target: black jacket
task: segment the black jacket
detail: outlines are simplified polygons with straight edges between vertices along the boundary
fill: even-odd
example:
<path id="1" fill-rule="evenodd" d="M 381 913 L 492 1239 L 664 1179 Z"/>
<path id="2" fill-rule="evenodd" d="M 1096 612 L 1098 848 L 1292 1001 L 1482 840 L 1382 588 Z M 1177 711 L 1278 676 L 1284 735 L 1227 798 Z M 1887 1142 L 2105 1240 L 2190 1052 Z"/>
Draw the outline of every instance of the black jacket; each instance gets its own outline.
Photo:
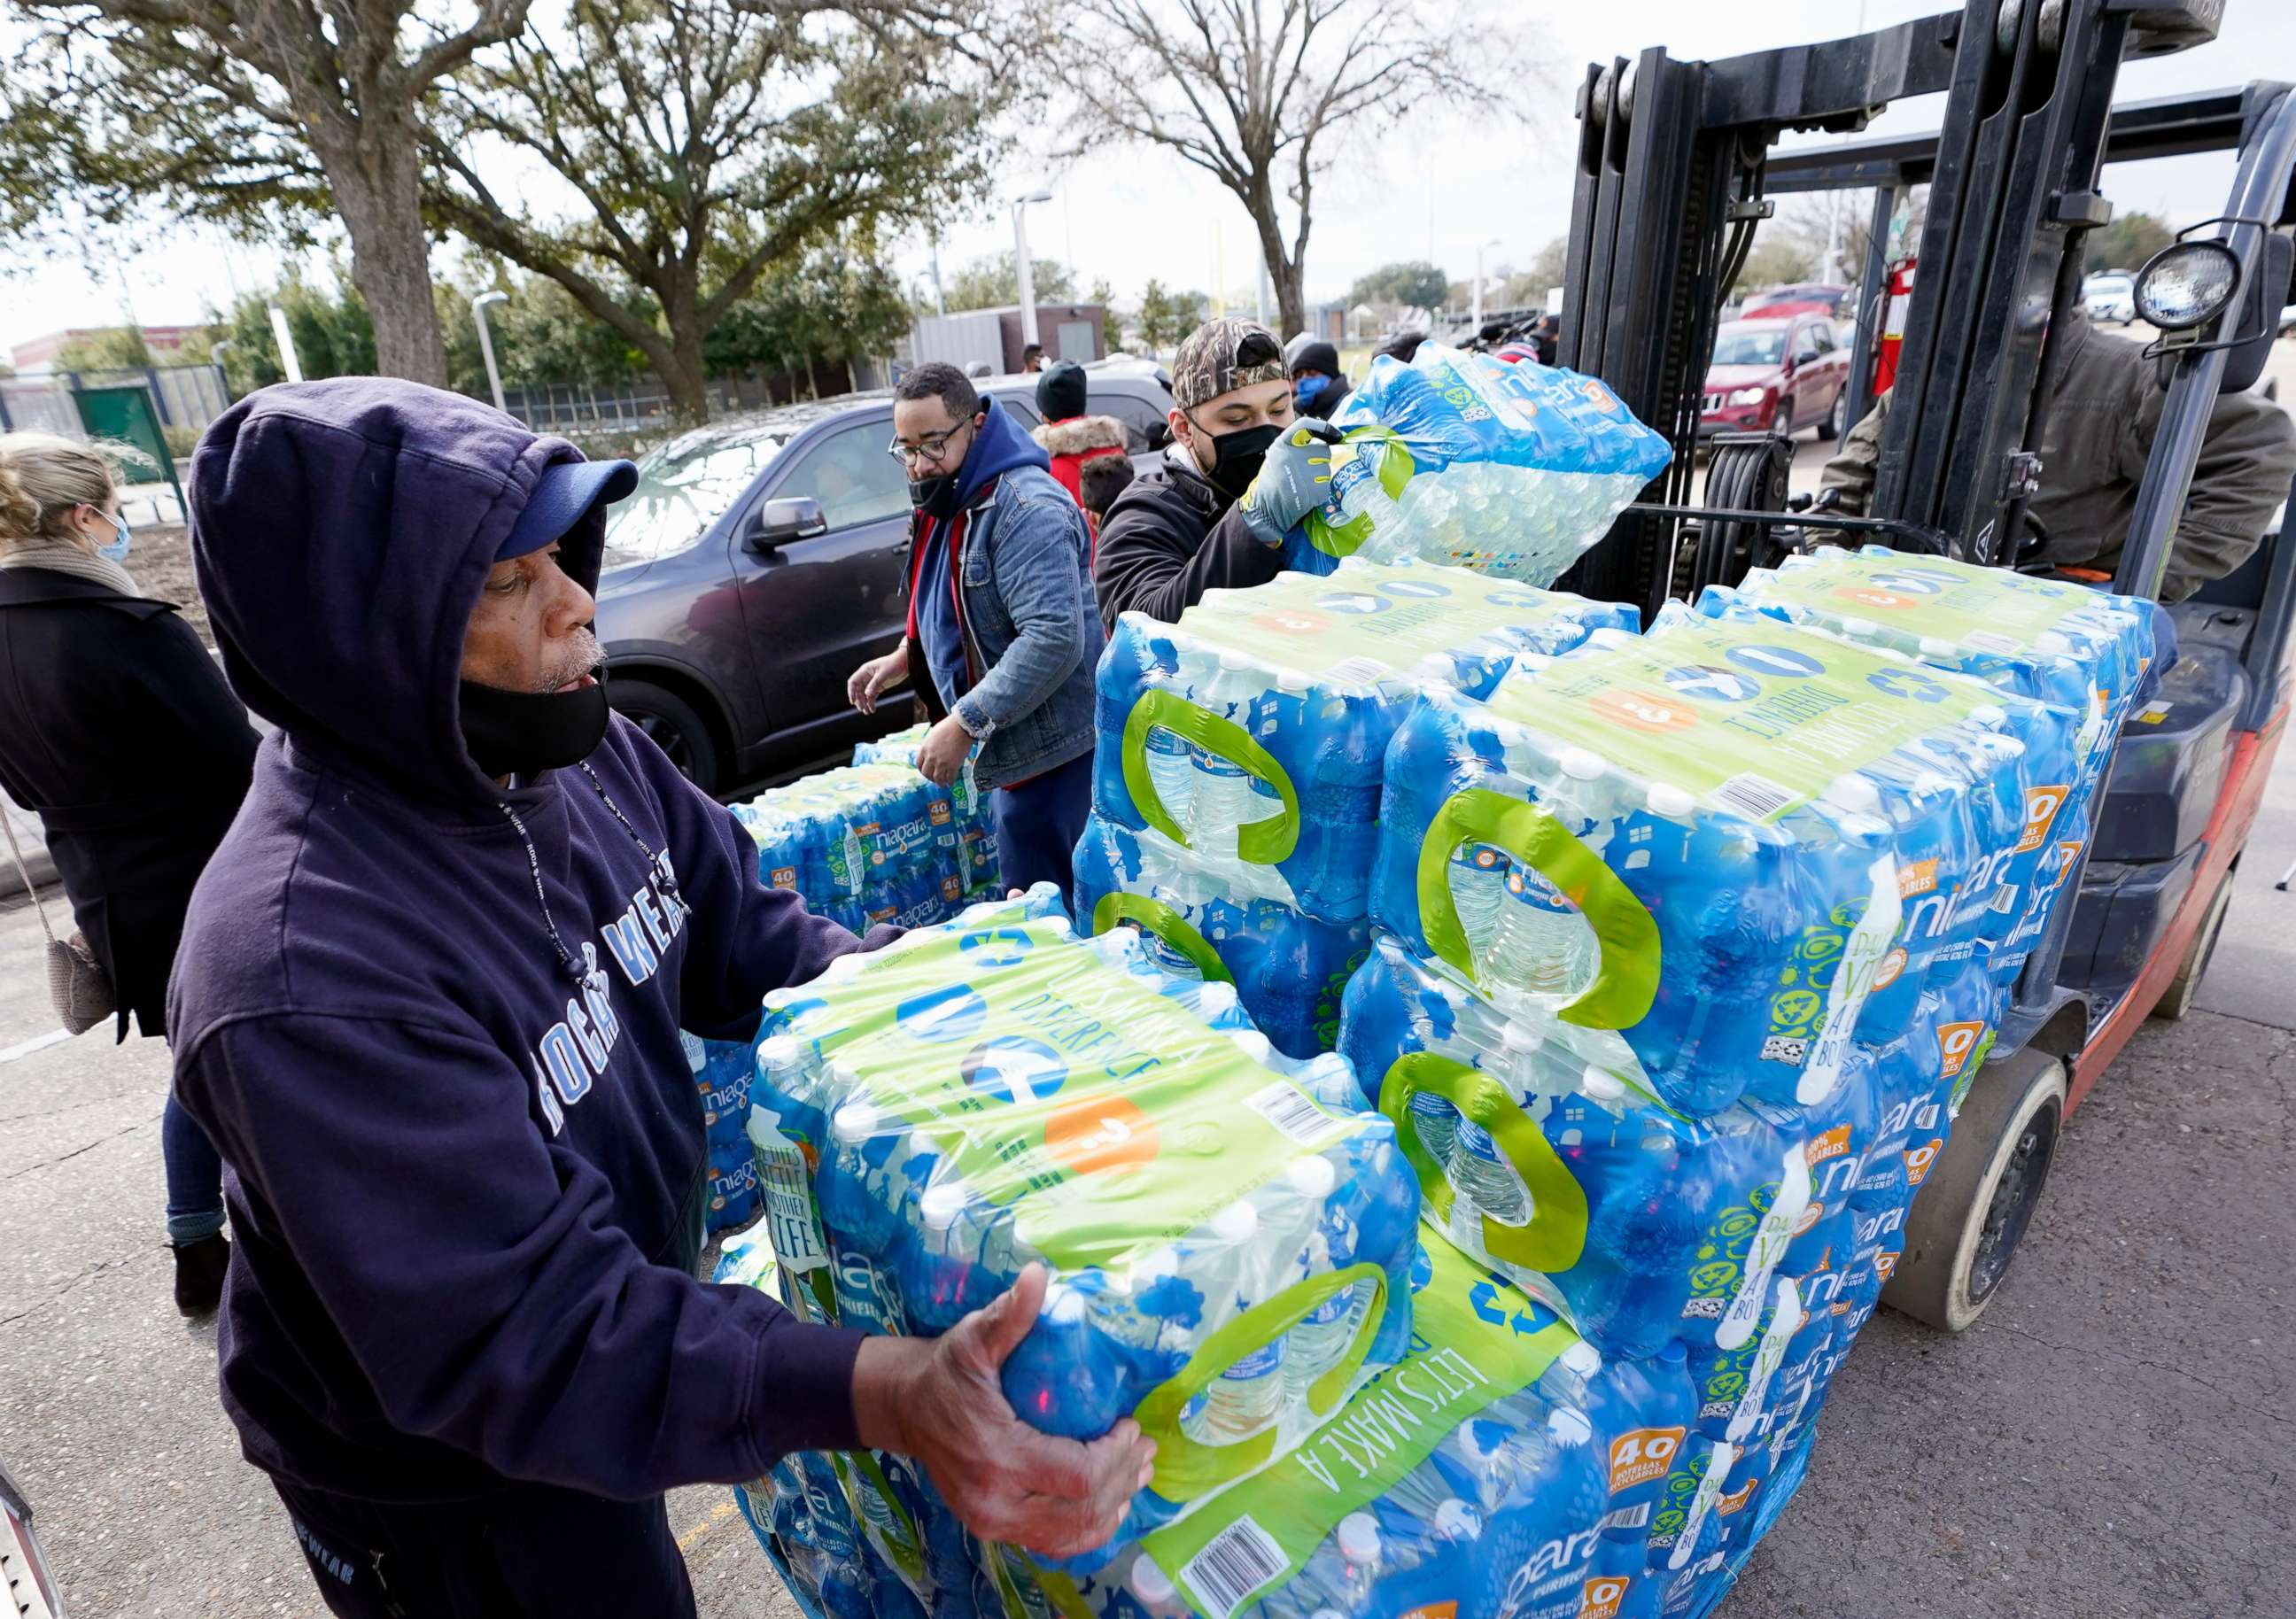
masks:
<path id="1" fill-rule="evenodd" d="M 1328 421 L 1352 391 L 1351 384 L 1345 376 L 1337 376 L 1306 405 L 1300 407 L 1299 415 Z"/>
<path id="2" fill-rule="evenodd" d="M 1095 586 L 1104 626 L 1112 634 L 1119 614 L 1133 609 L 1170 623 L 1210 588 L 1247 588 L 1269 581 L 1282 569 L 1282 550 L 1261 544 L 1246 526 L 1239 508 L 1179 458 L 1185 454 L 1175 446 L 1158 470 L 1138 477 L 1118 496 L 1103 520 L 1096 552 Z"/>
<path id="3" fill-rule="evenodd" d="M 78 925 L 112 982 L 120 1006 L 116 1033 L 123 1040 L 131 1010 L 144 1035 L 164 1034 L 167 983 L 193 885 L 234 818 L 250 781 L 257 737 L 213 661 L 170 603 L 119 595 L 102 585 L 42 568 L 0 568 L 0 784 L 17 803 L 38 814 Z"/>

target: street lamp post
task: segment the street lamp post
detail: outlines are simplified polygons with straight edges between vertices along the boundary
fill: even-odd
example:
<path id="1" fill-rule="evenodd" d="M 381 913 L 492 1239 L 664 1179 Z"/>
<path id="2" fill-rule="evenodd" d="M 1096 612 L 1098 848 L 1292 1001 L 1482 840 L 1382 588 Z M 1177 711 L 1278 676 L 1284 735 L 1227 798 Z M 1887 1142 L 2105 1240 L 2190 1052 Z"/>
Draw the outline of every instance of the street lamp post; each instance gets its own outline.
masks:
<path id="1" fill-rule="evenodd" d="M 1040 190 L 1014 199 L 1012 205 L 1014 234 L 1018 290 L 1024 348 L 1040 342 L 1034 294 L 1032 268 L 1025 225 L 1025 208 L 1031 203 L 1050 201 L 1052 194 L 1048 190 Z"/>
<path id="2" fill-rule="evenodd" d="M 286 315 L 280 306 L 275 303 L 268 306 L 268 319 L 281 358 L 283 369 L 289 382 L 300 383 L 304 379 Z"/>
<path id="3" fill-rule="evenodd" d="M 496 289 L 473 298 L 471 307 L 494 404 L 496 409 L 506 413 L 504 395 L 490 337 L 487 311 L 488 307 L 506 302 L 508 294 Z"/>
<path id="4" fill-rule="evenodd" d="M 1491 239 L 1478 245 L 1476 250 L 1475 279 L 1472 292 L 1472 321 L 1480 330 L 1484 316 L 1484 257 L 1487 248 L 1500 244 L 1500 239 Z"/>

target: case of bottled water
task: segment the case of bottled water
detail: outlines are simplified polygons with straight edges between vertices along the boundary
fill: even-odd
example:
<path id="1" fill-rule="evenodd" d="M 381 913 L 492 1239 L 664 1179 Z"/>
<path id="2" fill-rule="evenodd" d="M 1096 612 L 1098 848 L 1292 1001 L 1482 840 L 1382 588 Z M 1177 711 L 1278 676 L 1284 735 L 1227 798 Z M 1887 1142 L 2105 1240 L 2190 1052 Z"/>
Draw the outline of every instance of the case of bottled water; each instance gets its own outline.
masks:
<path id="1" fill-rule="evenodd" d="M 1718 1111 L 1742 1098 L 1808 1107 L 1833 1093 L 1855 1039 L 1886 1041 L 1910 1018 L 1933 963 L 2005 938 L 2028 902 L 2049 828 L 2047 789 L 2067 780 L 2071 741 L 2062 710 L 1792 626 L 1718 622 L 1670 608 L 1648 636 L 1586 648 L 1505 678 L 1487 704 L 1436 691 L 1420 697 L 1390 746 L 1373 899 L 1374 920 L 1498 1006 L 1567 1026 L 1588 1059 L 1693 1115 Z M 1461 855 L 1469 845 L 1488 846 L 1537 876 L 1493 896 L 1474 887 Z"/>
<path id="2" fill-rule="evenodd" d="M 1135 614 L 1123 615 L 1098 669 L 1094 804 L 1103 821 L 1132 831 L 1153 831 L 1226 873 L 1240 865 L 1265 868 L 1292 907 L 1328 922 L 1354 923 L 1365 917 L 1386 744 L 1410 697 L 1428 684 L 1488 691 L 1519 658 L 1562 652 L 1592 636 L 1633 630 L 1633 610 L 1489 580 L 1456 569 L 1355 562 L 1327 578 L 1290 573 L 1251 591 L 1212 591 L 1170 626 Z M 1259 893 L 1268 886 L 1239 880 L 1239 892 Z"/>
<path id="3" fill-rule="evenodd" d="M 1170 1517 L 1292 1445 L 1366 1375 L 1399 1356 L 1411 1331 L 1406 1275 L 1417 1244 L 1418 1186 L 1385 1118 L 1360 1109 L 1343 1061 L 1283 1059 L 1240 1012 L 1233 987 L 1161 970 L 1128 929 L 1086 942 L 1016 902 L 911 933 L 883 950 L 841 958 L 816 985 L 768 997 L 752 1095 L 777 1138 L 813 1159 L 821 1263 L 846 1324 L 931 1336 L 999 1296 L 1032 1259 L 1054 1275 L 1039 1322 L 1004 1364 L 1004 1384 L 1016 1410 L 1050 1433 L 1094 1437 L 1128 1413 L 1160 1440 L 1156 1480 L 1133 1504 L 1135 1528 Z"/>
<path id="4" fill-rule="evenodd" d="M 1883 546 L 1868 546 L 1854 552 L 1828 548 L 1750 575 L 1737 589 L 1710 585 L 1697 604 L 1702 614 L 1725 620 L 1776 619 L 1868 647 L 1886 648 L 1930 666 L 1968 675 L 2010 693 L 2053 705 L 2071 716 L 2075 732 L 2070 771 L 2062 781 L 2038 783 L 2030 805 L 2045 842 L 2032 895 L 2005 938 L 1980 945 L 1996 977 L 2009 985 L 2038 938 L 2089 830 L 2089 807 L 2122 724 L 2174 653 L 2173 623 L 2156 603 L 1939 558 L 1903 556 Z"/>
<path id="5" fill-rule="evenodd" d="M 731 808 L 758 845 L 761 877 L 771 885 L 798 891 L 811 909 L 859 933 L 882 923 L 914 928 L 945 920 L 973 895 L 994 886 L 994 852 L 978 834 L 984 814 L 971 795 L 969 778 L 960 777 L 955 795 L 929 782 L 908 764 L 887 760 L 838 769 L 807 777 Z"/>
<path id="6" fill-rule="evenodd" d="M 745 1131 L 752 1065 L 747 1043 L 709 1041 L 681 1032 L 681 1043 L 701 1100 L 708 1157 L 707 1223 L 710 1231 L 741 1226 L 754 1217 L 758 1202 L 753 1156 Z"/>
<path id="7" fill-rule="evenodd" d="M 1286 1055 L 1304 1059 L 1332 1050 L 1337 1040 L 1341 993 L 1368 948 L 1367 924 L 1324 922 L 1293 908 L 1281 886 L 1253 867 L 1214 865 L 1165 838 L 1110 823 L 1095 814 L 1089 818 L 1074 855 L 1078 923 L 1082 931 L 1096 936 L 1121 927 L 1137 928 L 1148 955 L 1168 971 L 1232 983 L 1250 1021 Z"/>
<path id="8" fill-rule="evenodd" d="M 1349 556 L 1387 561 L 1414 557 L 1536 585 L 1549 585 L 1667 465 L 1671 453 L 1663 438 L 1637 421 L 1602 381 L 1564 369 L 1513 364 L 1430 341 L 1408 364 L 1382 356 L 1332 420 L 1347 438 L 1332 449 L 1329 498 L 1288 536 L 1285 568 L 1327 575 Z"/>

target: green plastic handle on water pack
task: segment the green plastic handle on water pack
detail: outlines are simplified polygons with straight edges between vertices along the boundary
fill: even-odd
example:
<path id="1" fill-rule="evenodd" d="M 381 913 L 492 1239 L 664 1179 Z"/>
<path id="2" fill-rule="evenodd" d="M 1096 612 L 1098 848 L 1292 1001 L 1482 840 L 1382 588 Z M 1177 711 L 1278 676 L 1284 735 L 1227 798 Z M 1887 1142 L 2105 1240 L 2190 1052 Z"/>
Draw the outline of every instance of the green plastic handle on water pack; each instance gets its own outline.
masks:
<path id="1" fill-rule="evenodd" d="M 1092 920 L 1092 933 L 1099 936 L 1128 920 L 1158 937 L 1196 967 L 1207 982 L 1232 982 L 1232 976 L 1211 945 L 1175 908 L 1149 896 L 1112 890 L 1096 904 Z"/>
<path id="2" fill-rule="evenodd" d="M 1398 499 L 1415 470 L 1415 460 L 1401 437 L 1386 426 L 1373 424 L 1352 429 L 1344 435 L 1341 445 L 1357 446 L 1355 455 L 1370 460 L 1382 487 L 1391 499 Z M 1342 559 L 1353 554 L 1374 534 L 1374 525 L 1371 513 L 1361 512 L 1343 524 L 1334 525 L 1326 515 L 1326 508 L 1320 507 L 1306 515 L 1304 528 L 1310 544 L 1321 553 Z"/>
<path id="3" fill-rule="evenodd" d="M 1160 727 L 1177 734 L 1195 747 L 1233 763 L 1275 790 L 1283 806 L 1278 814 L 1242 825 L 1238 831 L 1238 857 L 1248 863 L 1275 864 L 1292 854 L 1299 838 L 1300 819 L 1297 793 L 1285 771 L 1242 728 L 1169 691 L 1151 690 L 1137 699 L 1126 722 L 1122 745 L 1122 763 L 1127 787 L 1148 825 L 1185 847 L 1193 846 L 1158 795 L 1147 767 L 1145 749 L 1149 731 Z"/>
<path id="4" fill-rule="evenodd" d="M 1308 1400 L 1311 1412 L 1320 1419 L 1336 1406 L 1365 1358 L 1383 1313 L 1387 1277 L 1377 1265 L 1363 1262 L 1296 1283 L 1242 1313 L 1208 1337 L 1182 1370 L 1144 1398 L 1133 1414 L 1140 1427 L 1158 1443 L 1152 1487 L 1168 1500 L 1186 1501 L 1242 1478 L 1271 1460 L 1278 1435 L 1272 1426 L 1240 1440 L 1218 1445 L 1195 1441 L 1181 1431 L 1181 1410 L 1235 1362 L 1272 1344 L 1318 1306 L 1350 1286 L 1367 1282 L 1372 1289 L 1370 1304 L 1344 1355 L 1309 1386 Z"/>
<path id="5" fill-rule="evenodd" d="M 1596 976 L 1588 986 L 1555 1012 L 1561 1021 L 1591 1028 L 1626 1029 L 1639 1022 L 1652 1009 L 1660 977 L 1660 939 L 1655 919 L 1601 858 L 1545 808 L 1486 789 L 1470 788 L 1454 794 L 1438 810 L 1422 843 L 1416 882 L 1423 930 L 1430 951 L 1478 985 L 1482 984 L 1447 879 L 1452 851 L 1464 840 L 1489 844 L 1537 871 L 1573 903 L 1592 928 L 1599 944 Z"/>
<path id="6" fill-rule="evenodd" d="M 1589 1222 L 1586 1192 L 1534 1121 L 1492 1076 L 1437 1052 L 1409 1052 L 1391 1065 L 1382 1083 L 1378 1108 L 1395 1125 L 1398 1144 L 1420 1177 L 1423 1195 L 1439 1218 L 1447 1221 L 1456 1192 L 1420 1138 L 1409 1100 L 1421 1092 L 1444 1097 L 1467 1119 L 1487 1131 L 1521 1179 L 1532 1200 L 1532 1216 L 1523 1226 L 1506 1225 L 1482 1215 L 1480 1232 L 1484 1249 L 1492 1257 L 1546 1273 L 1560 1273 L 1576 1263 L 1583 1251 Z"/>

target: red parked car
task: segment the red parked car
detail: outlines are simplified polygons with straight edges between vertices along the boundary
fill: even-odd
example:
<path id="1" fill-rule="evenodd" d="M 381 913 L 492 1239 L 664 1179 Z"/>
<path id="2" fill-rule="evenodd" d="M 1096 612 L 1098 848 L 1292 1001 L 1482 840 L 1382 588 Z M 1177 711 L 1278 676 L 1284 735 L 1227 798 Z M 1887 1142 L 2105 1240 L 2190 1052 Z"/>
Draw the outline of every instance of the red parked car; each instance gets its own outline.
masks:
<path id="1" fill-rule="evenodd" d="M 1740 309 L 1742 318 L 1780 318 L 1795 315 L 1814 313 L 1839 318 L 1846 315 L 1853 289 L 1831 283 L 1800 283 L 1776 288 L 1745 298 Z"/>
<path id="2" fill-rule="evenodd" d="M 1816 424 L 1820 439 L 1834 439 L 1844 430 L 1850 353 L 1831 318 L 1807 314 L 1785 318 L 1743 319 L 1720 326 L 1705 383 L 1699 433 L 1703 436 L 1724 431 L 1791 432 Z"/>

